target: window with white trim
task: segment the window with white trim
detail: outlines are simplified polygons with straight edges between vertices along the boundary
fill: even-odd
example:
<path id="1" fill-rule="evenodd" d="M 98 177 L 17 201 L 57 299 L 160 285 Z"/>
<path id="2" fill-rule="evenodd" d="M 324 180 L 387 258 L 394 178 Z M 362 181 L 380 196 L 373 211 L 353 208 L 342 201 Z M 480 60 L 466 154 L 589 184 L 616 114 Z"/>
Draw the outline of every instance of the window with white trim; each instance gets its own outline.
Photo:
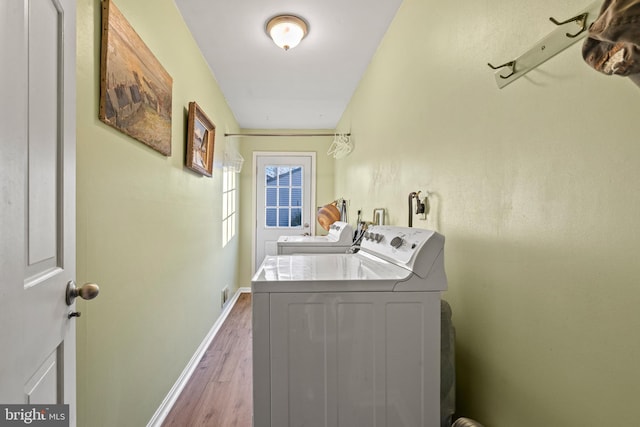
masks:
<path id="1" fill-rule="evenodd" d="M 303 165 L 287 166 L 280 165 L 276 166 L 271 166 L 267 165 L 265 169 L 265 228 L 297 228 L 302 227 L 303 193 Z"/>
<path id="2" fill-rule="evenodd" d="M 222 213 L 222 247 L 226 246 L 229 241 L 236 235 L 236 198 L 237 194 L 236 185 L 236 175 L 235 168 L 224 165 L 223 170 Z"/>

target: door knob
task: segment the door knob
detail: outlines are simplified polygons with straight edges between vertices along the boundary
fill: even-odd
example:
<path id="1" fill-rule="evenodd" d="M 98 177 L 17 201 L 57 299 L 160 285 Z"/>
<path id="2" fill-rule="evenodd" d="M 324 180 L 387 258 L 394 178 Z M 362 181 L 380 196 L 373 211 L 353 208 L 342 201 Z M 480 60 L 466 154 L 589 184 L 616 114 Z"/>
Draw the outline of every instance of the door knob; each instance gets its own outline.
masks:
<path id="1" fill-rule="evenodd" d="M 95 298 L 99 293 L 99 286 L 94 283 L 87 283 L 82 286 L 77 288 L 74 281 L 69 281 L 66 288 L 66 301 L 67 305 L 71 305 L 75 299 L 78 296 L 85 300 L 90 300 Z"/>

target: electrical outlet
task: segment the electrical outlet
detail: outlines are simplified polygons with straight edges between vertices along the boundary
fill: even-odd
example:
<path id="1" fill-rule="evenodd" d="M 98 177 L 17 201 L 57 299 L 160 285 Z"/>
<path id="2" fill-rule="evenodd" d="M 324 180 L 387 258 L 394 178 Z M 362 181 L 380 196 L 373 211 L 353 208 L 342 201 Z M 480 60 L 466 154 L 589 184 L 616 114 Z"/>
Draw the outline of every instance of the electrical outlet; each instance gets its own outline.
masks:
<path id="1" fill-rule="evenodd" d="M 224 306 L 228 300 L 229 296 L 229 288 L 230 287 L 226 286 L 222 289 L 221 294 L 221 305 Z"/>

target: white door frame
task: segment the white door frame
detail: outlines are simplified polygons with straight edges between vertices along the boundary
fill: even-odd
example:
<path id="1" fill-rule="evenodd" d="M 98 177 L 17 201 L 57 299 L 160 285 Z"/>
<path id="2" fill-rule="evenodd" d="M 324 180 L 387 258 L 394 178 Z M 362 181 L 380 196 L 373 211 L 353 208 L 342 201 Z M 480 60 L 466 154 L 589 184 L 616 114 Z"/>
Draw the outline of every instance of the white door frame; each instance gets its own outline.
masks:
<path id="1" fill-rule="evenodd" d="M 316 179 L 317 175 L 316 166 L 316 152 L 284 152 L 262 151 L 253 151 L 252 176 L 252 240 L 251 263 L 252 276 L 257 267 L 255 261 L 256 250 L 257 206 L 257 158 L 260 156 L 275 156 L 279 157 L 296 156 L 310 156 L 312 165 L 310 192 L 311 190 L 312 218 L 309 218 L 310 230 L 310 235 L 315 235 L 315 217 L 313 217 L 313 207 L 317 206 L 316 195 Z"/>

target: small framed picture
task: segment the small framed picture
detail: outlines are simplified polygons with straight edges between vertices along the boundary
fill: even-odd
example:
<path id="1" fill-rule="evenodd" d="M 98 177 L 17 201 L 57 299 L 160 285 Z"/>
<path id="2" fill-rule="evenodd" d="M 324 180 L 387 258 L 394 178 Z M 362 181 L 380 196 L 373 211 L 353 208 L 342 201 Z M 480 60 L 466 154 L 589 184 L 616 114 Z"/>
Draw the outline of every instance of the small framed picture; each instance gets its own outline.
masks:
<path id="1" fill-rule="evenodd" d="M 215 127 L 213 123 L 200 108 L 196 102 L 190 102 L 188 112 L 187 150 L 186 151 L 186 166 L 194 171 L 206 176 L 212 177 L 215 134 Z"/>

